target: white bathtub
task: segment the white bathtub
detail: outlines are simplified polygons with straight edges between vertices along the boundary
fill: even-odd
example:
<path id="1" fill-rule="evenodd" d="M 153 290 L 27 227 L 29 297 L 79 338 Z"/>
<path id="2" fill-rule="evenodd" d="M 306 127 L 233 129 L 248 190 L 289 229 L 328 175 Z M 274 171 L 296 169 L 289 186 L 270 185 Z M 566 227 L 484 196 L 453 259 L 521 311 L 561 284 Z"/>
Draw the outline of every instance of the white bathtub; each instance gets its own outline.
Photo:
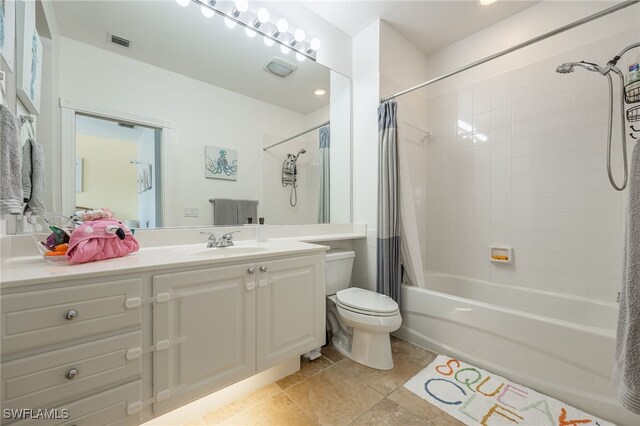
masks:
<path id="1" fill-rule="evenodd" d="M 628 412 L 617 403 L 610 378 L 614 363 L 615 330 L 617 318 L 617 305 L 554 293 L 447 275 L 426 274 L 427 289 L 408 286 L 403 287 L 401 308 L 403 320 L 402 327 L 395 334 L 404 339 L 438 353 L 449 355 L 486 369 L 568 403 L 602 418 L 623 425 L 640 425 L 640 417 Z"/>

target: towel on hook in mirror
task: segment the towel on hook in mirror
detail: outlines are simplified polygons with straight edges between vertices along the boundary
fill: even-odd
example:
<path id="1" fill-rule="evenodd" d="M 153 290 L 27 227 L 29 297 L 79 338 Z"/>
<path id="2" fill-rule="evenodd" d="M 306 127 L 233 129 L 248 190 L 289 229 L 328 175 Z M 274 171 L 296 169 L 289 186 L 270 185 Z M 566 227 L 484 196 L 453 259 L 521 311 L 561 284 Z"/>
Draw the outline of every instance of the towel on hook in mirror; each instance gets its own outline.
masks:
<path id="1" fill-rule="evenodd" d="M 23 147 L 22 174 L 23 199 L 26 204 L 25 211 L 40 215 L 46 213 L 46 208 L 44 207 L 45 187 L 45 155 L 43 146 L 34 140 L 29 138 Z"/>

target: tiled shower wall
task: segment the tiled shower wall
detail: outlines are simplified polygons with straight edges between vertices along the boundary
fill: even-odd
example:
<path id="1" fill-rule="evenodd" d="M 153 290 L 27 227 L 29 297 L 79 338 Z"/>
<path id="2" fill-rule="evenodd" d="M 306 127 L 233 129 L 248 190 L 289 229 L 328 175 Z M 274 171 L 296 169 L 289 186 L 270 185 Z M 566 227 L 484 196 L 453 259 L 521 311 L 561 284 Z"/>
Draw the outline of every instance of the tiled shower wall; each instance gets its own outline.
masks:
<path id="1" fill-rule="evenodd" d="M 605 167 L 606 147 L 607 91 L 606 78 L 580 69 L 568 75 L 557 74 L 554 69 L 562 62 L 584 60 L 604 63 L 627 44 L 640 40 L 640 28 L 635 28 L 588 45 L 546 59 L 534 58 L 522 68 L 502 73 L 497 69 L 493 78 L 467 86 L 453 87 L 427 101 L 427 127 L 433 134 L 426 143 L 426 236 L 422 236 L 423 260 L 429 270 L 615 302 L 621 279 L 626 192 L 617 192 L 610 186 Z M 508 246 L 514 249 L 514 264 L 494 264 L 489 261 L 490 245 Z M 620 124 L 614 127 L 614 153 L 615 175 L 621 180 Z"/>

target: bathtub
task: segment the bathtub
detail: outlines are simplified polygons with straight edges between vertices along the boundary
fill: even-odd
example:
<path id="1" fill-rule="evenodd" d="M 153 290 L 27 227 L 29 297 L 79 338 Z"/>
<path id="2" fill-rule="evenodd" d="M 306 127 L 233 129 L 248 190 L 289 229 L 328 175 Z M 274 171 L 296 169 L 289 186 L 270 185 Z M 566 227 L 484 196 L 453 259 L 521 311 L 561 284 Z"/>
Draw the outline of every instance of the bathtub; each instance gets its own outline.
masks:
<path id="1" fill-rule="evenodd" d="M 615 330 L 617 319 L 617 305 L 549 292 L 494 283 L 449 275 L 427 274 L 425 278 L 427 289 L 403 285 L 401 309 L 404 324 L 395 334 L 399 337 L 437 353 L 448 355 L 481 367 L 538 391 L 562 400 L 576 407 L 607 420 L 623 425 L 640 425 L 640 417 L 624 409 L 616 402 L 614 389 L 610 382 L 614 361 Z"/>

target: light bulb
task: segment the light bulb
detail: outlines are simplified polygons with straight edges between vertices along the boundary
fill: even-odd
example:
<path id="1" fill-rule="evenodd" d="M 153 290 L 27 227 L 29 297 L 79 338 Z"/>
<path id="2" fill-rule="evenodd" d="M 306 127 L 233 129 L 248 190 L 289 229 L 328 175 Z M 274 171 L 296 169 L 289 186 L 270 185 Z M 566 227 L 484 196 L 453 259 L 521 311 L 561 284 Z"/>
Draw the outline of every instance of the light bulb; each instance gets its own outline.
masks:
<path id="1" fill-rule="evenodd" d="M 284 45 L 282 45 L 281 44 L 280 49 L 283 54 L 288 54 L 291 50 L 291 49 Z"/>
<path id="2" fill-rule="evenodd" d="M 187 7 L 190 3 L 192 1 L 188 0 L 176 0 L 176 1 L 179 5 L 183 7 Z"/>
<path id="3" fill-rule="evenodd" d="M 236 0 L 235 3 L 235 8 L 236 8 L 238 12 L 242 13 L 247 11 L 248 9 L 248 1 L 246 0 Z"/>
<path id="4" fill-rule="evenodd" d="M 310 42 L 310 46 L 311 50 L 316 51 L 321 47 L 321 41 L 317 38 L 313 38 Z"/>
<path id="5" fill-rule="evenodd" d="M 257 12 L 257 18 L 259 23 L 263 24 L 269 21 L 270 15 L 267 9 L 265 8 L 260 8 Z"/>
<path id="6" fill-rule="evenodd" d="M 313 90 L 314 95 L 319 96 L 324 96 L 326 94 L 326 90 L 321 88 L 317 88 Z"/>
<path id="7" fill-rule="evenodd" d="M 492 4 L 497 1 L 495 0 L 479 0 L 480 5 L 485 6 L 487 6 Z"/>
<path id="8" fill-rule="evenodd" d="M 266 46 L 273 46 L 275 44 L 274 40 L 271 39 L 267 37 L 263 37 L 264 42 Z"/>
<path id="9" fill-rule="evenodd" d="M 277 21 L 277 30 L 279 33 L 283 33 L 287 31 L 288 29 L 288 22 L 284 19 L 282 18 Z"/>
<path id="10" fill-rule="evenodd" d="M 296 29 L 294 33 L 294 38 L 296 42 L 301 42 L 305 40 L 306 35 L 303 29 Z"/>
<path id="11" fill-rule="evenodd" d="M 256 31 L 255 31 L 248 27 L 245 27 L 245 33 L 248 37 L 253 38 L 257 35 Z"/>
<path id="12" fill-rule="evenodd" d="M 296 54 L 296 58 L 299 62 L 303 62 L 306 58 L 304 55 L 298 52 Z"/>
<path id="13" fill-rule="evenodd" d="M 224 20 L 225 25 L 229 28 L 232 29 L 236 27 L 237 23 L 231 19 L 227 17 L 225 17 Z"/>
<path id="14" fill-rule="evenodd" d="M 207 7 L 203 6 L 201 6 L 201 11 L 204 16 L 208 18 L 210 18 L 214 16 L 215 14 L 215 12 L 211 9 Z"/>

